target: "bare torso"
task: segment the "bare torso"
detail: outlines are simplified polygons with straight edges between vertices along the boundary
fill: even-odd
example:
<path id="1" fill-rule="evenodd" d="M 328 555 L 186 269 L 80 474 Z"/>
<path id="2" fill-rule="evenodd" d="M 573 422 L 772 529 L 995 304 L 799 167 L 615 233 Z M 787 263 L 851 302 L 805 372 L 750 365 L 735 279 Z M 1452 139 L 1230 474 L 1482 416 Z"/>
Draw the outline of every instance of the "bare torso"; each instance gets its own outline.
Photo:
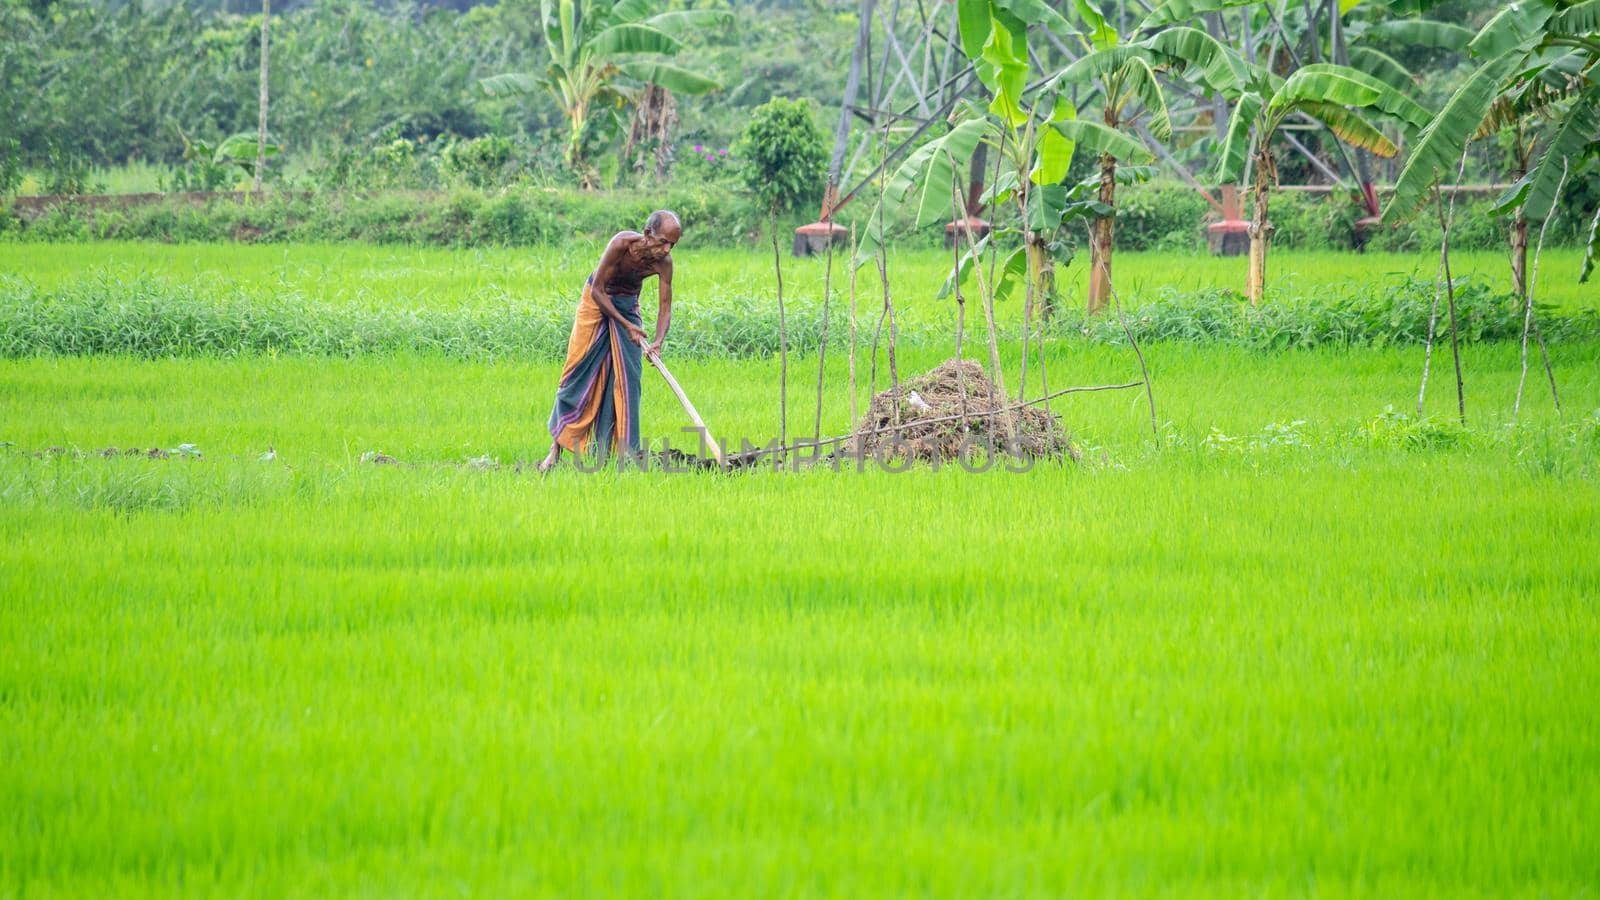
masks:
<path id="1" fill-rule="evenodd" d="M 617 235 L 624 243 L 621 253 L 617 255 L 610 266 L 601 266 L 606 270 L 605 281 L 601 286 L 608 296 L 637 297 L 642 289 L 642 282 L 648 277 L 660 275 L 663 268 L 663 262 L 659 259 L 642 258 L 635 246 L 641 236 L 638 232 L 624 231 Z"/>

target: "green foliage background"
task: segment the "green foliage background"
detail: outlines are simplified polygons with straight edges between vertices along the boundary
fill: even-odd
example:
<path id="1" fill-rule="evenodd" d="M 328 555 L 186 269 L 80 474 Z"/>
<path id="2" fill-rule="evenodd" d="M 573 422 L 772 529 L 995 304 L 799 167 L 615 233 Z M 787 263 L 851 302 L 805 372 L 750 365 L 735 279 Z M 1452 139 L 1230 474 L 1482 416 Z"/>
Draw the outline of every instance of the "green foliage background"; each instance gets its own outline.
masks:
<path id="1" fill-rule="evenodd" d="M 493 100 L 477 86 L 478 79 L 505 71 L 540 69 L 544 61 L 537 0 L 506 0 L 462 10 L 413 3 L 377 4 L 360 0 L 320 0 L 274 7 L 271 40 L 271 130 L 284 144 L 289 173 L 330 167 L 351 151 L 370 153 L 402 140 L 424 145 L 491 134 L 515 140 L 526 169 L 559 174 L 559 112 L 547 95 Z M 228 4 L 111 4 L 98 0 L 0 0 L 0 150 L 32 167 L 46 167 L 55 153 L 104 167 L 137 162 L 179 164 L 183 149 L 183 135 L 211 141 L 255 127 L 260 13 L 238 13 Z M 718 32 L 691 36 L 684 54 L 727 88 L 707 98 L 680 97 L 679 143 L 730 147 L 754 108 L 774 96 L 808 97 L 827 108 L 837 107 L 839 61 L 848 57 L 855 26 L 854 11 L 836 12 L 831 5 L 670 0 L 663 6 L 726 7 L 734 14 L 732 24 Z M 407 187 L 435 187 L 422 172 Z"/>
<path id="2" fill-rule="evenodd" d="M 744 152 L 736 143 L 763 104 L 778 97 L 809 104 L 814 125 L 827 129 L 834 120 L 857 24 L 855 4 L 844 0 L 659 0 L 664 7 L 728 8 L 731 24 L 689 36 L 682 57 L 726 87 L 705 97 L 678 97 L 677 161 L 666 186 L 615 162 L 621 139 L 604 116 L 595 140 L 612 158 L 606 183 L 623 197 L 576 195 L 559 151 L 565 124 L 550 97 L 540 92 L 509 99 L 489 98 L 477 83 L 484 75 L 540 68 L 545 57 L 537 0 L 505 0 L 492 4 L 313 0 L 274 4 L 271 131 L 284 150 L 267 172 L 273 188 L 298 195 L 247 208 L 166 204 L 144 209 L 60 210 L 31 222 L 0 209 L 0 234 L 46 239 L 147 238 L 162 240 L 359 240 L 452 245 L 559 243 L 634 220 L 628 189 L 644 186 L 686 211 L 700 241 L 721 245 L 748 241 L 764 227 L 755 203 L 740 195 Z M 246 181 L 237 169 L 183 154 L 188 146 L 255 130 L 259 15 L 250 2 L 114 3 L 103 0 L 0 0 L 0 195 L 238 188 Z M 1175 183 L 1121 190 L 1117 242 L 1121 249 L 1200 249 L 1208 208 L 1193 191 Z M 1276 244 L 1288 248 L 1347 248 L 1358 206 L 1353 196 L 1275 197 Z M 1460 80 L 1464 62 L 1443 50 L 1385 45 L 1401 62 L 1426 75 L 1417 92 L 1423 103 L 1436 107 Z M 1502 247 L 1508 222 L 1471 198 L 1459 208 L 1453 244 L 1462 248 Z M 1368 249 L 1413 250 L 1435 241 L 1438 223 L 1419 217 L 1376 235 Z M 1492 140 L 1474 147 L 1466 181 L 1504 181 L 1506 163 Z M 784 190 L 791 225 L 809 218 L 822 178 L 807 185 L 798 175 Z M 1433 17 L 1474 26 L 1490 12 L 1467 2 L 1433 6 Z M 1568 192 L 1578 209 L 1591 209 L 1600 197 L 1600 174 L 1575 179 Z M 1284 183 L 1321 180 L 1296 154 L 1278 159 Z M 1572 243 L 1582 223 L 1563 215 L 1550 228 L 1550 243 Z M 1204 160 L 1208 144 L 1191 136 L 1170 148 L 1183 160 Z M 427 195 L 367 197 L 364 193 L 427 190 Z M 937 230 L 926 230 L 913 246 L 937 241 Z M 1088 174 L 1081 159 L 1069 178 Z"/>

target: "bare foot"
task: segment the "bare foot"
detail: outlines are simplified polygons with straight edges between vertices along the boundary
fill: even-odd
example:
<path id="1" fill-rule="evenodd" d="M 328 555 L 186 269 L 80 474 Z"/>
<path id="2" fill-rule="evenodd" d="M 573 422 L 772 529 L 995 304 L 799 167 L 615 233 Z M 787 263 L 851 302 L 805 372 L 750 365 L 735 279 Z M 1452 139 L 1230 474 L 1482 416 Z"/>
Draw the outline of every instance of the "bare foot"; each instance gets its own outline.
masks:
<path id="1" fill-rule="evenodd" d="M 561 446 L 558 443 L 551 448 L 549 453 L 544 460 L 539 463 L 536 468 L 541 473 L 546 473 L 558 463 L 561 455 Z"/>

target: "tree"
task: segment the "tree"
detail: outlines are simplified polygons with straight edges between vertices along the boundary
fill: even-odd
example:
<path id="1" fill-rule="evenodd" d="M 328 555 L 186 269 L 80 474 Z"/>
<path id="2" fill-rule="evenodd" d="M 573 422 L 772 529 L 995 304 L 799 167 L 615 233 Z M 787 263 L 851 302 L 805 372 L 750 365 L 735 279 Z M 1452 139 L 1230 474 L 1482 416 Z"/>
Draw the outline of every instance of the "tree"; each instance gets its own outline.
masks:
<path id="1" fill-rule="evenodd" d="M 481 86 L 492 96 L 528 93 L 543 88 L 553 95 L 570 125 L 565 160 L 586 188 L 598 186 L 598 174 L 586 158 L 584 144 L 594 111 L 603 105 L 612 113 L 634 95 L 619 77 L 689 95 L 708 92 L 719 87 L 716 81 L 663 60 L 677 54 L 683 44 L 677 34 L 727 21 L 727 13 L 711 10 L 685 10 L 650 14 L 652 0 L 540 0 L 543 28 L 550 64 L 544 74 L 507 73 L 480 80 Z"/>
<path id="2" fill-rule="evenodd" d="M 257 144 L 253 180 L 253 191 L 259 194 L 261 190 L 267 152 L 268 83 L 269 65 L 268 36 L 269 34 L 270 0 L 262 0 L 262 17 L 260 41 L 259 104 Z"/>
<path id="3" fill-rule="evenodd" d="M 1413 214 L 1442 177 L 1453 170 L 1472 139 L 1486 135 L 1520 114 L 1542 112 L 1558 123 L 1541 149 L 1529 154 L 1527 171 L 1500 201 L 1501 209 L 1513 209 L 1528 222 L 1543 223 L 1557 210 L 1561 188 L 1573 174 L 1600 155 L 1600 7 L 1600 0 L 1572 3 L 1561 0 L 1525 0 L 1502 9 L 1481 28 L 1467 47 L 1479 65 L 1427 126 L 1396 183 L 1394 194 L 1384 212 L 1384 219 L 1394 220 Z M 1592 271 L 1600 212 L 1594 212 L 1579 278 L 1583 282 Z"/>
<path id="4" fill-rule="evenodd" d="M 1234 104 L 1217 171 L 1217 181 L 1225 182 L 1246 177 L 1247 166 L 1253 170 L 1253 209 L 1249 227 L 1250 251 L 1246 293 L 1253 306 L 1261 300 L 1266 280 L 1266 262 L 1273 231 L 1269 213 L 1269 196 L 1277 181 L 1277 168 L 1271 147 L 1280 127 L 1292 118 L 1304 115 L 1327 126 L 1339 139 L 1380 156 L 1391 157 L 1399 151 L 1396 144 L 1363 115 L 1363 111 L 1379 114 L 1420 129 L 1430 117 L 1426 110 L 1399 89 L 1358 69 L 1326 63 L 1303 65 L 1286 79 L 1260 67 L 1244 63 L 1245 80 L 1230 87 Z"/>
<path id="5" fill-rule="evenodd" d="M 787 435 L 787 337 L 777 225 L 778 212 L 795 206 L 815 196 L 826 162 L 824 135 L 815 123 L 809 101 L 774 98 L 755 110 L 741 140 L 742 175 L 747 187 L 767 209 L 773 251 L 780 333 L 780 445 L 786 444 Z"/>
<path id="6" fill-rule="evenodd" d="M 1150 155 L 1136 142 L 1105 127 L 1077 119 L 1077 111 L 1062 93 L 1067 80 L 1056 78 L 1028 97 L 1026 82 L 1030 64 L 1029 28 L 1065 35 L 1077 33 L 1062 15 L 1040 0 L 960 0 L 960 44 L 992 99 L 987 110 L 991 124 L 990 147 L 1009 167 L 989 190 L 991 199 L 1016 204 L 1021 222 L 1021 248 L 1028 278 L 1027 306 L 1037 297 L 1042 304 L 1041 315 L 1048 317 L 1053 309 L 1055 252 L 1066 252 L 1060 241 L 1052 250 L 1052 238 L 1061 221 L 1041 205 L 1048 198 L 1033 188 L 1061 184 L 1079 142 L 1087 142 L 1104 158 L 1147 161 Z M 1091 29 L 1090 45 L 1109 48 L 1116 36 L 1089 0 L 1078 0 L 1077 9 Z"/>
<path id="7" fill-rule="evenodd" d="M 1075 6 L 1085 27 L 1078 35 L 1088 53 L 1063 69 L 1054 79 L 1061 83 L 1091 83 L 1099 90 L 1101 118 L 1108 129 L 1121 130 L 1143 115 L 1149 118 L 1148 130 L 1157 141 L 1169 141 L 1173 136 L 1167 101 L 1159 76 L 1165 73 L 1197 73 L 1217 87 L 1236 78 L 1224 75 L 1235 67 L 1226 50 L 1207 33 L 1185 26 L 1170 26 L 1161 15 L 1165 6 L 1141 25 L 1132 41 L 1125 42 L 1090 0 L 1080 0 Z M 1087 310 L 1091 315 L 1107 309 L 1110 299 L 1118 158 L 1110 153 L 1100 154 L 1098 203 L 1109 211 L 1095 218 L 1092 235 Z"/>
<path id="8" fill-rule="evenodd" d="M 738 149 L 741 175 L 747 187 L 771 213 L 787 211 L 815 200 L 826 171 L 827 153 L 824 134 L 815 122 L 812 104 L 809 100 L 774 98 L 752 112 Z"/>
<path id="9" fill-rule="evenodd" d="M 676 101 L 672 93 L 659 85 L 647 84 L 633 98 L 634 114 L 623 150 L 624 160 L 631 160 L 635 171 L 642 176 L 649 168 L 657 180 L 663 180 L 668 176 L 674 156 L 672 138 L 679 121 Z"/>

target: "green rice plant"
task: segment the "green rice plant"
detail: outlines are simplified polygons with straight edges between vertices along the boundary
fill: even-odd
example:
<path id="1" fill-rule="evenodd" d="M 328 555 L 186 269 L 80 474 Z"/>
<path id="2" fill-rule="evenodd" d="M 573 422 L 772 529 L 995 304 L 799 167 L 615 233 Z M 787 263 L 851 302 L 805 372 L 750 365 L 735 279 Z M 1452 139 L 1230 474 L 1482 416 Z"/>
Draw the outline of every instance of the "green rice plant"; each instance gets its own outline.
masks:
<path id="1" fill-rule="evenodd" d="M 566 247 L 446 249 L 344 243 L 311 245 L 98 243 L 88 244 L 33 244 L 0 242 L 0 272 L 19 275 L 41 287 L 54 287 L 104 273 L 124 280 L 144 275 L 179 282 L 230 281 L 334 304 L 424 305 L 433 308 L 504 303 L 575 306 L 583 280 L 597 260 L 606 235 L 587 245 L 577 241 Z M 1324 292 L 1351 293 L 1352 285 L 1385 291 L 1409 278 L 1431 282 L 1438 263 L 1437 252 L 1416 254 L 1297 252 L 1285 256 L 1283 282 L 1266 297 L 1269 304 Z M 715 305 L 728 295 L 749 294 L 769 300 L 773 289 L 770 268 L 757 253 L 704 248 L 700 229 L 689 229 L 675 256 L 679 263 L 675 278 L 680 309 Z M 1156 300 L 1167 288 L 1186 294 L 1233 287 L 1243 264 L 1239 259 L 1165 252 L 1124 254 L 1117 285 L 1127 309 Z M 933 300 L 950 269 L 949 254 L 932 250 L 898 249 L 892 267 L 898 315 L 934 322 L 947 333 L 954 333 L 955 303 Z M 1503 253 L 1452 253 L 1452 272 L 1497 294 L 1511 291 L 1510 272 Z M 1596 308 L 1600 296 L 1567 278 L 1541 278 L 1538 297 L 1565 314 Z M 820 298 L 826 262 L 810 257 L 785 264 L 786 293 L 801 298 Z M 1057 281 L 1068 308 L 1086 286 L 1086 265 L 1061 268 Z M 1546 262 L 1557 268 L 1576 268 L 1581 252 L 1546 247 Z M 998 323 L 1014 329 L 1021 320 L 1021 303 L 1001 303 L 996 310 Z M 846 286 L 835 282 L 836 298 L 847 305 Z"/>
<path id="2" fill-rule="evenodd" d="M 1199 341 L 1236 343 L 1260 350 L 1304 349 L 1319 346 L 1381 346 L 1421 344 L 1427 337 L 1430 317 L 1434 315 L 1434 284 L 1408 277 L 1375 290 L 1367 283 L 1338 289 L 1324 287 L 1309 292 L 1284 291 L 1264 305 L 1252 309 L 1239 295 L 1225 289 L 1186 293 L 1168 288 L 1138 307 L 1128 320 L 1129 328 L 1140 341 Z M 1518 339 L 1523 327 L 1521 311 L 1511 295 L 1492 292 L 1485 283 L 1463 277 L 1456 286 L 1457 316 L 1461 339 L 1469 342 Z M 1600 317 L 1591 310 L 1565 316 L 1549 305 L 1538 305 L 1541 326 L 1548 340 L 1564 340 L 1600 334 Z M 1127 340 L 1121 322 L 1066 315 L 1054 325 L 1058 334 L 1081 333 L 1104 342 L 1123 343 Z"/>
<path id="3" fill-rule="evenodd" d="M 559 300 L 526 305 L 499 288 L 486 291 L 471 306 L 327 304 L 292 293 L 217 278 L 180 282 L 144 277 L 124 281 L 107 273 L 46 289 L 12 276 L 0 276 L 0 356 L 126 354 L 148 357 L 277 353 L 344 356 L 399 352 L 436 353 L 458 359 L 551 358 L 565 353 L 571 310 Z M 1128 325 L 1142 341 L 1225 342 L 1267 352 L 1330 346 L 1381 346 L 1418 344 L 1426 337 L 1433 287 L 1409 278 L 1381 293 L 1322 289 L 1311 295 L 1290 295 L 1253 310 L 1228 291 L 1181 293 L 1170 288 L 1134 309 Z M 675 315 L 670 344 L 677 355 L 714 358 L 763 357 L 777 352 L 777 315 L 758 293 L 734 290 L 706 302 L 685 303 Z M 1456 289 L 1461 339 L 1473 342 L 1517 339 L 1523 317 L 1508 297 L 1493 294 L 1481 283 L 1466 281 Z M 1103 317 L 1088 319 L 1074 312 L 1057 317 L 1051 334 L 1119 345 L 1127 340 L 1120 323 Z M 1600 335 L 1600 316 L 1590 312 L 1567 316 L 1542 306 L 1540 323 L 1547 339 L 1558 342 Z M 821 336 L 820 297 L 796 300 L 789 344 L 798 353 L 814 352 Z M 939 344 L 948 340 L 936 315 L 909 316 L 900 338 L 906 344 Z M 848 334 L 848 307 L 834 303 L 830 316 L 833 335 Z"/>
<path id="4" fill-rule="evenodd" d="M 1515 341 L 1466 344 L 1470 426 L 1454 422 L 1453 397 L 1435 397 L 1423 418 L 1393 412 L 1415 398 L 1419 348 L 1330 344 L 1266 353 L 1239 342 L 1162 341 L 1145 346 L 1163 427 L 1157 447 L 1138 395 L 1112 392 L 1059 396 L 1050 409 L 1089 451 L 1083 464 L 969 474 L 959 468 L 758 470 L 736 473 L 534 471 L 560 358 L 460 359 L 434 352 L 148 357 L 103 354 L 0 359 L 0 767 L 0 894 L 121 896 L 334 894 L 693 895 L 713 886 L 740 895 L 1577 894 L 1600 879 L 1594 820 L 1600 573 L 1588 536 L 1600 529 L 1600 412 L 1600 365 L 1600 340 L 1573 338 L 1551 347 L 1567 418 L 1533 393 L 1507 429 L 1521 359 Z M 509 288 L 486 285 L 475 257 L 360 294 L 325 250 L 322 262 L 277 263 L 279 302 L 359 315 L 485 315 Z M 769 438 L 774 359 L 684 357 L 672 367 L 720 437 Z M 1050 385 L 1123 382 L 1135 368 L 1123 346 L 1065 339 L 1042 346 Z M 851 427 L 846 354 L 829 350 L 822 418 L 825 435 Z M 647 372 L 640 421 L 655 443 L 685 422 L 677 401 Z M 940 341 L 904 347 L 903 370 L 924 372 L 951 353 Z M 480 294 L 413 300 L 418 281 Z M 171 271 L 142 276 L 168 297 Z M 1015 372 L 1019 341 L 1000 348 Z"/>
<path id="5" fill-rule="evenodd" d="M 1391 405 L 1386 405 L 1382 411 L 1365 423 L 1358 434 L 1370 446 L 1409 450 L 1433 450 L 1456 446 L 1469 438 L 1470 433 L 1459 421 L 1419 416 L 1397 410 Z"/>

